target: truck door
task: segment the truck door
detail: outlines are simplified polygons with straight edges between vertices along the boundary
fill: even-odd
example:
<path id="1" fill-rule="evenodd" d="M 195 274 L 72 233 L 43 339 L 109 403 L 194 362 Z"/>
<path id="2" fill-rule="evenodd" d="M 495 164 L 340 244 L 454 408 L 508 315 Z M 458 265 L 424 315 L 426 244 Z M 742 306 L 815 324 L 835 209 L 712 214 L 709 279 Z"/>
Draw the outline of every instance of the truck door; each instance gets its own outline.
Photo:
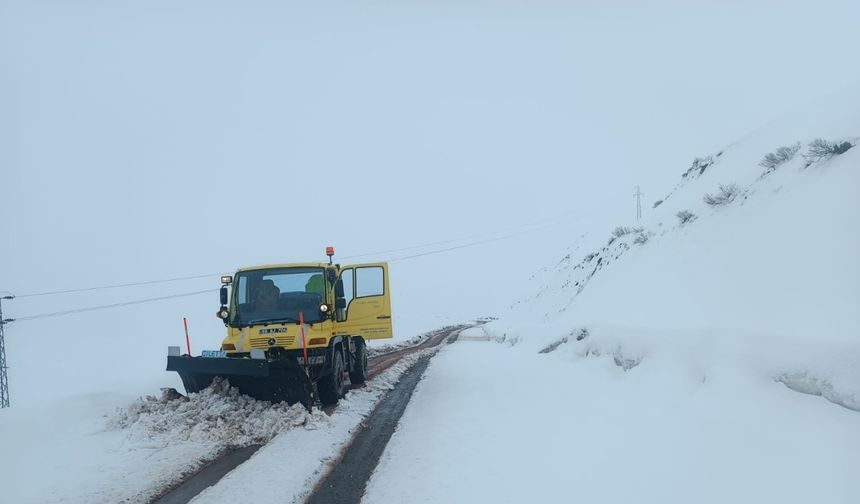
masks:
<path id="1" fill-rule="evenodd" d="M 383 339 L 393 337 L 393 332 L 388 269 L 387 263 L 369 263 L 345 266 L 341 269 L 340 278 L 344 288 L 345 310 L 342 320 L 338 319 L 335 326 L 335 334 L 342 335 L 356 335 L 368 339 Z"/>

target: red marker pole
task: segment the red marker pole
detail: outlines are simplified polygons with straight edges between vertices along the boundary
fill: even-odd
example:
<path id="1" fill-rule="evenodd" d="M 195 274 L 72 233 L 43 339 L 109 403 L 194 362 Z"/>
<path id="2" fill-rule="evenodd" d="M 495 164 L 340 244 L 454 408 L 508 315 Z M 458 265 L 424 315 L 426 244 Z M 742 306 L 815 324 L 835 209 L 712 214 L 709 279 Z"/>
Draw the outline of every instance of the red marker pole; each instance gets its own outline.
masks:
<path id="1" fill-rule="evenodd" d="M 299 311 L 299 315 L 300 329 L 303 352 L 304 362 L 307 372 L 308 361 L 307 348 L 305 336 L 304 323 L 303 311 Z"/>
<path id="2" fill-rule="evenodd" d="M 190 340 L 189 335 L 187 319 L 183 316 L 183 321 L 185 332 L 187 351 L 187 355 L 191 356 Z"/>

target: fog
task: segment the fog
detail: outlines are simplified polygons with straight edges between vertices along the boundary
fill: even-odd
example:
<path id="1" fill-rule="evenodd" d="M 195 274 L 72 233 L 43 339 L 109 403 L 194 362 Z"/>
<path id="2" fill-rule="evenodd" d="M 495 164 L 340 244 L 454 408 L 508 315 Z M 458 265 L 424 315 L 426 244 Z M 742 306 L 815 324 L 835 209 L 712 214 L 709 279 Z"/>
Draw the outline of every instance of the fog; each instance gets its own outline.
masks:
<path id="1" fill-rule="evenodd" d="M 396 339 L 447 323 L 497 313 L 517 297 L 524 280 L 582 233 L 634 221 L 634 186 L 645 192 L 645 209 L 670 189 L 694 157 L 708 155 L 788 111 L 860 80 L 856 2 L 598 2 L 444 2 L 0 1 L 0 291 L 23 294 L 211 274 L 208 278 L 65 295 L 24 297 L 3 303 L 4 316 L 17 317 L 218 288 L 218 275 L 251 264 L 324 260 L 324 246 L 334 245 L 339 258 L 373 262 L 451 249 L 391 263 Z M 13 400 L 38 398 L 47 383 L 66 380 L 85 369 L 101 369 L 64 384 L 66 392 L 104 390 L 148 372 L 162 373 L 165 345 L 181 343 L 181 317 L 189 317 L 195 350 L 217 347 L 224 329 L 213 315 L 218 304 L 215 292 L 134 306 L 18 322 L 5 327 Z"/>

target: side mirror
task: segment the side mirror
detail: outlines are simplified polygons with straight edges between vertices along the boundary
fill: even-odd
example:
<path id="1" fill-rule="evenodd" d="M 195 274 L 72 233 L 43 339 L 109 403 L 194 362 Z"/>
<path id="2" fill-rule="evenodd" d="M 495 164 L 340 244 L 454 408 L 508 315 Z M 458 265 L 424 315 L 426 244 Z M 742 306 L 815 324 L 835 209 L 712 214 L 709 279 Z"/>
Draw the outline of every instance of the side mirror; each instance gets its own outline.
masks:
<path id="1" fill-rule="evenodd" d="M 335 309 L 334 313 L 336 322 L 342 322 L 346 321 L 346 311 L 347 303 L 345 297 L 336 297 L 335 302 Z"/>
<path id="2" fill-rule="evenodd" d="M 228 290 L 226 285 L 223 285 L 220 290 L 220 304 L 225 307 L 228 303 Z"/>
<path id="3" fill-rule="evenodd" d="M 336 299 L 345 298 L 343 281 L 342 279 L 338 279 L 335 284 L 335 295 Z"/>

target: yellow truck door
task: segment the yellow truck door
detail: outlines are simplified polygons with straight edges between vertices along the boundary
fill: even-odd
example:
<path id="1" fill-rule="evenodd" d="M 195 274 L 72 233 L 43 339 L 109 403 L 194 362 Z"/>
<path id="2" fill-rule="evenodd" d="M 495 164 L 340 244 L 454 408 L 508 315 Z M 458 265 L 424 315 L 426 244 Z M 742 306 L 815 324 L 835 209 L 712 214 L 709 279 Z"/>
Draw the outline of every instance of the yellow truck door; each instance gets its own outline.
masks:
<path id="1" fill-rule="evenodd" d="M 341 268 L 340 277 L 344 287 L 345 309 L 337 318 L 334 334 L 360 336 L 367 340 L 393 338 L 393 331 L 388 269 L 387 263 L 369 263 L 365 264 L 348 265 Z"/>

